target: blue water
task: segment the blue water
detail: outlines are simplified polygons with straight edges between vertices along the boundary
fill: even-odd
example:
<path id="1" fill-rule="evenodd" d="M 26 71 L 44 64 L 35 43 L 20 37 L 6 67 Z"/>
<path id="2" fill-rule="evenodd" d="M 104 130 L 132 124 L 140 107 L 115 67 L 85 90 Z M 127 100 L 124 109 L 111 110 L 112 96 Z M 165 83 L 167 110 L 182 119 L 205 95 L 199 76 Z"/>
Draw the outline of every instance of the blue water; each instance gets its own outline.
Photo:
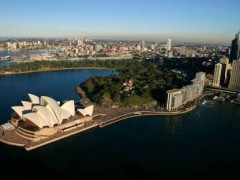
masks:
<path id="1" fill-rule="evenodd" d="M 0 66 L 10 66 L 12 64 L 11 61 L 12 60 L 6 60 L 4 61 L 0 61 Z"/>
<path id="2" fill-rule="evenodd" d="M 12 52 L 10 51 L 0 51 L 0 57 L 5 56 L 19 56 L 23 54 L 25 52 L 21 51 Z"/>
<path id="3" fill-rule="evenodd" d="M 194 111 L 184 115 L 169 117 L 147 117 L 135 118 L 123 121 L 101 129 L 97 128 L 74 136 L 30 152 L 26 152 L 24 149 L 0 144 L 0 174 L 8 174 L 8 177 L 19 177 L 30 178 L 41 177 L 45 178 L 49 177 L 71 177 L 75 179 L 162 179 L 170 178 L 179 179 L 206 179 L 210 178 L 214 179 L 219 178 L 231 179 L 238 174 L 240 163 L 240 106 L 229 103 L 221 103 L 217 102 L 212 106 L 201 105 Z M 102 75 L 108 75 L 112 71 L 86 70 L 70 71 L 40 73 L 6 77 L 0 76 L 0 82 L 1 92 L 0 96 L 1 102 L 1 122 L 4 122 L 9 117 L 11 105 L 18 105 L 20 100 L 27 99 L 26 93 L 30 92 L 40 95 L 48 95 L 60 100 L 69 99 L 79 99 L 78 95 L 74 91 L 75 87 L 87 78 L 95 74 Z M 40 169 L 44 172 L 39 173 Z"/>
<path id="4" fill-rule="evenodd" d="M 21 105 L 21 100 L 29 100 L 27 94 L 30 93 L 35 94 L 39 96 L 48 96 L 52 97 L 57 100 L 61 101 L 66 100 L 80 100 L 80 96 L 76 93 L 75 88 L 80 84 L 90 77 L 96 75 L 102 76 L 106 76 L 115 72 L 107 70 L 69 70 L 67 71 L 44 72 L 36 73 L 4 76 L 0 76 L 0 101 L 1 99 L 0 108 L 0 123 L 2 123 L 9 119 L 12 111 L 10 107 L 12 106 Z"/>
<path id="5" fill-rule="evenodd" d="M 41 50 L 35 51 L 29 50 L 26 50 L 22 51 L 0 51 L 0 57 L 5 56 L 18 56 L 31 54 L 35 54 L 48 53 L 52 53 L 55 51 L 47 50 Z"/>
<path id="6" fill-rule="evenodd" d="M 43 50 L 35 51 L 31 51 L 25 50 L 27 51 L 18 51 L 14 52 L 10 51 L 0 51 L 0 57 L 6 56 L 17 57 L 21 57 L 23 55 L 35 54 L 39 54 L 46 53 L 51 54 L 55 52 L 59 52 L 59 51 Z M 17 64 L 12 62 L 11 63 L 11 58 L 10 60 L 2 61 L 0 61 L 0 66 L 9 66 L 13 64 Z"/>

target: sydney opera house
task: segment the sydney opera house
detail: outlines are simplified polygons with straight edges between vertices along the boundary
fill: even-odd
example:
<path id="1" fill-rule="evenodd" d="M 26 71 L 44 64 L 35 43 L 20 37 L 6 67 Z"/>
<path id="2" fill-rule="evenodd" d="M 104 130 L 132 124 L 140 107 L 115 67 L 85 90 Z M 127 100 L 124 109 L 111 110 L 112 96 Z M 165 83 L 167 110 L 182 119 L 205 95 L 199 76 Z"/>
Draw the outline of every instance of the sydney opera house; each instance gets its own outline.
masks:
<path id="1" fill-rule="evenodd" d="M 75 128 L 81 127 L 85 127 L 90 123 L 92 123 L 93 116 L 93 110 L 94 106 L 92 105 L 84 108 L 76 109 L 74 101 L 72 100 L 62 103 L 56 101 L 50 97 L 44 96 L 39 97 L 32 94 L 28 94 L 30 101 L 22 101 L 22 106 L 13 106 L 12 108 L 14 112 L 11 117 L 11 120 L 3 126 L 7 131 L 7 128 L 14 129 L 17 136 L 23 139 L 30 141 L 37 142 L 45 139 L 56 134 L 70 131 Z"/>

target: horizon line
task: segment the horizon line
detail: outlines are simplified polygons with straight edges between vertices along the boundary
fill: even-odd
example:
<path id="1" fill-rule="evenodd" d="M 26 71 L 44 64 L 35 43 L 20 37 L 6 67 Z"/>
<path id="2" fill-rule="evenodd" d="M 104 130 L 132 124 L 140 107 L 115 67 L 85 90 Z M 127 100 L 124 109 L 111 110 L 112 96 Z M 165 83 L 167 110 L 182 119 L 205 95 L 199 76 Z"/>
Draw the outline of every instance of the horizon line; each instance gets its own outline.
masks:
<path id="1" fill-rule="evenodd" d="M 167 42 L 167 40 L 168 38 L 162 38 L 162 40 L 161 40 L 158 38 L 142 38 L 126 37 L 122 37 L 104 36 L 84 36 L 74 35 L 71 35 L 67 36 L 0 36 L 0 41 L 3 40 L 8 40 L 27 39 L 64 39 L 73 38 L 77 37 L 81 39 L 100 40 L 119 41 L 143 41 L 141 40 L 148 41 L 153 41 L 159 43 Z M 172 43 L 183 43 L 200 44 L 219 45 L 223 45 L 227 46 L 231 45 L 231 43 L 223 42 L 209 42 L 185 40 L 174 40 L 174 38 L 169 37 L 172 41 Z"/>

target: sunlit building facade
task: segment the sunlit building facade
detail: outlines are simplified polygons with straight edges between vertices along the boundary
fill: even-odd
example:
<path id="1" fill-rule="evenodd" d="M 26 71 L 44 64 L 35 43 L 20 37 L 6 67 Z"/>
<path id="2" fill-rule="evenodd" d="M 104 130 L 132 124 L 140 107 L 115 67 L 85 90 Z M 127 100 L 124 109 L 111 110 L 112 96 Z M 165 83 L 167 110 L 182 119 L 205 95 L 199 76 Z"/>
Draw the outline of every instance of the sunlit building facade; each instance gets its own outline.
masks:
<path id="1" fill-rule="evenodd" d="M 94 107 L 93 105 L 80 109 L 74 110 L 76 109 L 74 101 L 72 100 L 62 103 L 55 101 L 53 98 L 45 96 L 38 97 L 38 96 L 32 94 L 28 94 L 30 101 L 22 101 L 22 106 L 13 106 L 14 113 L 12 114 L 11 119 L 7 125 L 12 128 L 16 129 L 16 134 L 22 138 L 28 140 L 34 141 L 36 142 L 47 138 L 59 132 L 66 132 L 75 128 L 80 127 L 84 127 L 87 122 L 92 122 L 93 109 Z"/>
<path id="2" fill-rule="evenodd" d="M 230 82 L 228 88 L 234 90 L 240 91 L 240 59 L 238 60 L 234 60 L 232 64 L 232 69 L 231 73 Z"/>
<path id="3" fill-rule="evenodd" d="M 215 65 L 214 73 L 213 82 L 212 86 L 215 87 L 220 87 L 221 76 L 222 72 L 222 64 L 218 63 Z"/>
<path id="4" fill-rule="evenodd" d="M 175 89 L 167 91 L 167 103 L 166 108 L 168 111 L 172 111 L 176 110 L 186 103 L 195 99 L 202 94 L 203 88 L 204 90 L 205 77 L 205 73 L 203 72 L 199 72 L 196 74 L 196 78 L 192 80 L 192 84 L 184 87 L 180 89 Z"/>

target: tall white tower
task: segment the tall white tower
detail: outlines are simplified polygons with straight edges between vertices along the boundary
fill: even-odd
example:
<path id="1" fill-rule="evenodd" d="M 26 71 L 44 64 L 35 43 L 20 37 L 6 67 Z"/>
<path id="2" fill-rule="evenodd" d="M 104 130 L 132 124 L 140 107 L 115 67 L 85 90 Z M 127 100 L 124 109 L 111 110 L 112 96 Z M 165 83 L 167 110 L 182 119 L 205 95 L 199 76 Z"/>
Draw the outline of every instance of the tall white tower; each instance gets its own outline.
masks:
<path id="1" fill-rule="evenodd" d="M 171 39 L 168 39 L 167 46 L 167 51 L 170 51 L 171 49 Z"/>
<path id="2" fill-rule="evenodd" d="M 212 86 L 215 87 L 219 87 L 220 85 L 222 70 L 222 64 L 218 63 L 215 65 L 214 74 L 213 82 Z"/>

